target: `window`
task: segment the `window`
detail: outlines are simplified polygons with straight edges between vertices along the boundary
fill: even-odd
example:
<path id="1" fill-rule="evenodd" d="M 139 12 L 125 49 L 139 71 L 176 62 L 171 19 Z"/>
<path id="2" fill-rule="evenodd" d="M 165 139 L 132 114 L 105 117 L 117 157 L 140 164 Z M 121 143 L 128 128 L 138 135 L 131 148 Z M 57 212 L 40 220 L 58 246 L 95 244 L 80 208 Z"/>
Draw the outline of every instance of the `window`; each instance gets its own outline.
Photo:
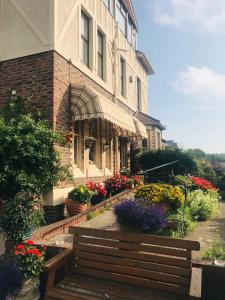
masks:
<path id="1" fill-rule="evenodd" d="M 141 100 L 142 102 L 141 92 L 142 88 L 141 90 L 141 81 L 138 77 L 137 80 L 137 104 L 138 110 L 141 110 Z"/>
<path id="2" fill-rule="evenodd" d="M 133 26 L 132 35 L 132 46 L 135 50 L 136 48 L 136 31 Z"/>
<path id="3" fill-rule="evenodd" d="M 128 41 L 131 45 L 132 43 L 132 33 L 133 35 L 132 31 L 133 27 L 132 22 L 129 16 L 128 21 L 127 36 Z"/>
<path id="4" fill-rule="evenodd" d="M 121 30 L 126 37 L 127 35 L 127 13 L 122 3 L 118 0 L 116 0 L 116 20 L 118 23 Z"/>
<path id="5" fill-rule="evenodd" d="M 82 62 L 88 66 L 89 68 L 89 31 L 90 21 L 88 17 L 82 11 L 81 16 L 81 58 Z"/>
<path id="6" fill-rule="evenodd" d="M 97 119 L 94 119 L 89 121 L 89 137 L 94 138 L 89 149 L 89 163 L 91 164 L 95 164 L 96 160 L 96 150 L 97 134 Z"/>
<path id="7" fill-rule="evenodd" d="M 103 34 L 99 31 L 98 32 L 98 50 L 97 54 L 98 58 L 97 57 L 98 63 L 98 76 L 102 78 L 103 80 L 104 74 L 104 69 L 103 65 L 104 63 L 104 38 Z"/>
<path id="8" fill-rule="evenodd" d="M 80 121 L 76 121 L 74 125 L 74 164 L 78 167 L 79 167 L 81 154 L 80 151 L 81 150 L 80 147 L 81 136 L 82 126 L 82 122 Z"/>
<path id="9" fill-rule="evenodd" d="M 120 92 L 123 97 L 125 97 L 126 81 L 126 72 L 125 61 L 121 56 L 120 61 Z"/>
<path id="10" fill-rule="evenodd" d="M 103 0 L 104 3 L 108 9 L 108 10 L 113 17 L 114 15 L 114 0 Z"/>

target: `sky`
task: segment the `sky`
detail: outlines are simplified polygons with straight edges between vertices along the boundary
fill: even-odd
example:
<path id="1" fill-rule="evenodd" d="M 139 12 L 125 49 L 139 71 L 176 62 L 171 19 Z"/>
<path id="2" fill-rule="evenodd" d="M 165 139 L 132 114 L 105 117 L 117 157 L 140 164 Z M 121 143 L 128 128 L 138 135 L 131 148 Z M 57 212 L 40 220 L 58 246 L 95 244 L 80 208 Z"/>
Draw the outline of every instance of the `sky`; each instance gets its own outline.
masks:
<path id="1" fill-rule="evenodd" d="M 180 147 L 187 148 L 199 148 L 208 153 L 225 153 L 225 147 L 225 0 L 133 0 L 133 4 L 136 14 L 139 27 L 138 38 L 138 50 L 145 52 L 156 74 L 149 77 L 149 114 L 158 119 L 167 126 L 167 130 L 163 133 L 165 139 L 172 139 L 177 142 Z"/>

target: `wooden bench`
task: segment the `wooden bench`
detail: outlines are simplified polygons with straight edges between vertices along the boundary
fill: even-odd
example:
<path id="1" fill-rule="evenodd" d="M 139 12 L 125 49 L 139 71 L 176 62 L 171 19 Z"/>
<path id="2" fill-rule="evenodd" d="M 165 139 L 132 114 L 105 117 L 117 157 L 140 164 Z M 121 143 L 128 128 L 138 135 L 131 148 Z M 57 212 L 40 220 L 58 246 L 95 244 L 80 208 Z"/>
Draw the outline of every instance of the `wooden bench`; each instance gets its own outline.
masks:
<path id="1" fill-rule="evenodd" d="M 44 264 L 44 268 L 48 273 L 48 280 L 45 300 L 56 299 L 107 299 L 116 300 L 135 299 L 142 300 L 189 299 L 189 295 L 192 275 L 192 250 L 198 251 L 201 248 L 199 242 L 177 239 L 168 238 L 144 234 L 130 234 L 122 232 L 76 227 L 70 227 L 69 232 L 74 235 L 74 239 L 73 250 L 66 250 Z M 65 269 L 66 275 L 64 279 L 58 283 L 55 283 L 55 278 L 56 270 L 63 266 Z"/>

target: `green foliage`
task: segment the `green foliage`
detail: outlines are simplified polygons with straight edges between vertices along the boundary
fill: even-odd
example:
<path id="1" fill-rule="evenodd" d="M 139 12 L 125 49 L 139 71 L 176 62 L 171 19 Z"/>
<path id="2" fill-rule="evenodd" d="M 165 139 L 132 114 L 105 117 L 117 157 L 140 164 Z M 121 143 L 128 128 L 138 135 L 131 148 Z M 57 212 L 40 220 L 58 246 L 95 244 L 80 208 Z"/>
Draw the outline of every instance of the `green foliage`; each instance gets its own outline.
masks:
<path id="1" fill-rule="evenodd" d="M 187 200 L 187 205 L 189 206 L 191 215 L 194 220 L 199 221 L 204 221 L 209 219 L 216 215 L 216 214 L 218 210 L 218 203 L 220 199 L 220 197 L 217 191 L 209 191 L 205 192 L 201 190 L 196 190 L 189 193 Z"/>
<path id="2" fill-rule="evenodd" d="M 29 231 L 40 226 L 43 221 L 43 202 L 42 198 L 34 194 L 26 192 L 20 192 L 10 201 L 5 201 L 4 206 L 3 212 L 0 219 L 0 226 L 1 230 L 6 238 L 11 241 L 15 244 L 22 241 L 27 233 Z"/>
<path id="3" fill-rule="evenodd" d="M 194 222 L 192 221 L 192 217 L 190 213 L 190 209 L 186 206 L 184 206 L 175 211 L 177 212 L 168 216 L 168 221 L 173 221 L 177 222 L 177 230 L 172 232 L 172 236 L 175 238 L 182 238 L 186 236 L 186 235 L 190 233 L 194 230 L 196 226 Z"/>
<path id="4" fill-rule="evenodd" d="M 16 97 L 9 100 L 7 107 L 0 117 L 0 184 L 1 198 L 7 199 L 15 196 L 17 192 L 24 190 L 39 194 L 42 194 L 60 181 L 65 178 L 65 169 L 60 164 L 59 156 L 53 146 L 56 143 L 63 142 L 64 140 L 61 135 L 54 133 L 47 123 L 47 122 L 26 113 L 23 108 L 21 98 Z"/>
<path id="5" fill-rule="evenodd" d="M 138 199 L 144 199 L 145 205 L 147 206 L 151 204 L 157 204 L 162 201 L 168 201 L 171 205 L 173 210 L 181 206 L 184 202 L 184 196 L 179 187 L 166 184 L 154 184 L 152 183 L 139 188 L 136 192 L 135 194 L 135 198 Z"/>
<path id="6" fill-rule="evenodd" d="M 187 153 L 186 153 L 180 149 L 165 149 L 167 150 L 163 150 L 151 151 L 141 154 L 139 158 L 140 163 L 143 170 L 147 170 L 156 167 L 160 165 L 166 164 L 174 161 L 179 160 L 179 163 L 175 164 L 171 167 L 168 167 L 168 170 L 173 169 L 174 176 L 175 175 L 184 175 L 188 172 L 189 173 L 196 173 L 197 169 L 197 166 L 195 161 L 192 156 Z"/>
<path id="7" fill-rule="evenodd" d="M 202 257 L 207 259 L 214 260 L 225 260 L 225 247 L 224 242 L 220 241 L 222 240 L 217 240 L 203 253 Z"/>
<path id="8" fill-rule="evenodd" d="M 199 177 L 203 178 L 207 180 L 208 180 L 214 184 L 216 184 L 217 176 L 213 168 L 212 164 L 208 161 L 204 159 L 199 159 L 197 160 L 196 161 L 196 165 L 197 163 L 198 170 L 196 174 Z"/>
<path id="9" fill-rule="evenodd" d="M 68 198 L 74 201 L 77 201 L 83 203 L 89 204 L 91 201 L 91 199 L 94 194 L 91 190 L 90 190 L 84 185 L 81 185 L 77 186 L 68 194 Z"/>

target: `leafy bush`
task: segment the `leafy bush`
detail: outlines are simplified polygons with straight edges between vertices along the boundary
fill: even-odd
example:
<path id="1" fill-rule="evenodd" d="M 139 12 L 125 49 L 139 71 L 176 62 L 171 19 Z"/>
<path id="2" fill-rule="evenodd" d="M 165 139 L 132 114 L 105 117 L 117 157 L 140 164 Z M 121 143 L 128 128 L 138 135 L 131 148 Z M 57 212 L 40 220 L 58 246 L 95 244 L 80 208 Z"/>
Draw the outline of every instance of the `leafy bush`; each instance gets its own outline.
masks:
<path id="1" fill-rule="evenodd" d="M 7 102 L 7 107 L 0 116 L 0 184 L 1 198 L 6 199 L 15 197 L 16 193 L 23 190 L 29 191 L 33 193 L 42 194 L 56 184 L 66 176 L 65 169 L 60 164 L 60 160 L 58 154 L 53 146 L 56 143 L 65 142 L 61 135 L 54 133 L 47 123 L 38 117 L 36 118 L 29 114 L 24 109 L 24 100 L 18 97 L 14 97 Z"/>
<path id="2" fill-rule="evenodd" d="M 214 216 L 217 212 L 218 208 L 218 203 L 220 198 L 218 193 L 217 191 L 213 191 L 205 192 L 202 190 L 196 190 L 189 193 L 187 200 L 187 204 L 190 208 L 190 212 L 193 219 L 197 221 L 204 221 L 209 219 Z"/>
<path id="3" fill-rule="evenodd" d="M 173 171 L 174 175 L 185 175 L 188 169 L 190 173 L 194 173 L 193 174 L 197 172 L 197 166 L 195 161 L 192 156 L 182 150 L 177 148 L 178 149 L 171 149 L 152 151 L 146 152 L 140 155 L 139 158 L 140 164 L 143 170 L 147 170 L 164 164 L 170 163 L 174 161 L 179 160 L 179 163 L 173 165 Z M 151 177 L 148 179 L 151 180 Z"/>
<path id="4" fill-rule="evenodd" d="M 135 194 L 135 198 L 144 199 L 143 204 L 144 202 L 146 207 L 147 206 L 151 204 L 157 204 L 163 201 L 167 201 L 171 204 L 172 208 L 173 209 L 174 209 L 181 206 L 184 202 L 184 196 L 179 187 L 176 186 L 174 187 L 170 185 L 164 184 L 154 184 L 152 183 L 139 188 L 136 192 Z"/>
<path id="5" fill-rule="evenodd" d="M 68 195 L 68 198 L 74 201 L 77 201 L 82 203 L 89 204 L 94 193 L 89 188 L 84 185 L 78 185 L 80 186 L 76 186 Z"/>
<path id="6" fill-rule="evenodd" d="M 207 259 L 214 260 L 225 260 L 225 247 L 224 242 L 220 240 L 216 240 L 203 254 L 202 257 Z"/>
<path id="7" fill-rule="evenodd" d="M 176 211 L 177 212 L 168 216 L 168 221 L 173 221 L 177 223 L 177 227 L 176 231 L 172 232 L 172 236 L 176 238 L 182 238 L 186 236 L 188 234 L 193 231 L 195 227 L 195 223 L 193 223 L 191 213 L 190 215 L 190 210 L 187 206 L 183 206 Z"/>
<path id="8" fill-rule="evenodd" d="M 40 273 L 42 270 L 42 266 L 45 256 L 46 247 L 39 246 L 35 246 L 33 242 L 34 241 L 29 240 L 23 245 L 24 244 L 19 244 L 16 248 L 15 255 L 20 259 L 21 263 L 21 267 L 23 271 L 25 278 L 38 277 L 39 277 Z"/>
<path id="9" fill-rule="evenodd" d="M 0 257 L 0 299 L 3 300 L 7 299 L 7 297 L 13 297 L 17 295 L 20 290 L 22 286 L 23 280 L 23 272 L 19 261 L 15 256 L 11 255 L 3 255 L 1 256 Z"/>
<path id="10" fill-rule="evenodd" d="M 122 224 L 124 223 L 132 226 L 135 228 L 141 229 L 143 231 L 156 232 L 165 227 L 166 225 L 166 220 L 165 215 L 161 209 L 153 205 L 145 207 L 144 207 L 140 204 L 139 204 L 137 200 L 129 200 L 121 202 L 114 207 L 114 212 L 117 217 L 118 222 Z"/>
<path id="11" fill-rule="evenodd" d="M 29 231 L 40 226 L 43 221 L 43 202 L 42 198 L 34 194 L 26 192 L 19 192 L 15 197 L 15 198 L 10 201 L 5 201 L 4 206 L 3 212 L 0 219 L 0 226 L 1 230 L 6 238 L 11 241 L 15 244 L 22 241 L 27 233 Z"/>

